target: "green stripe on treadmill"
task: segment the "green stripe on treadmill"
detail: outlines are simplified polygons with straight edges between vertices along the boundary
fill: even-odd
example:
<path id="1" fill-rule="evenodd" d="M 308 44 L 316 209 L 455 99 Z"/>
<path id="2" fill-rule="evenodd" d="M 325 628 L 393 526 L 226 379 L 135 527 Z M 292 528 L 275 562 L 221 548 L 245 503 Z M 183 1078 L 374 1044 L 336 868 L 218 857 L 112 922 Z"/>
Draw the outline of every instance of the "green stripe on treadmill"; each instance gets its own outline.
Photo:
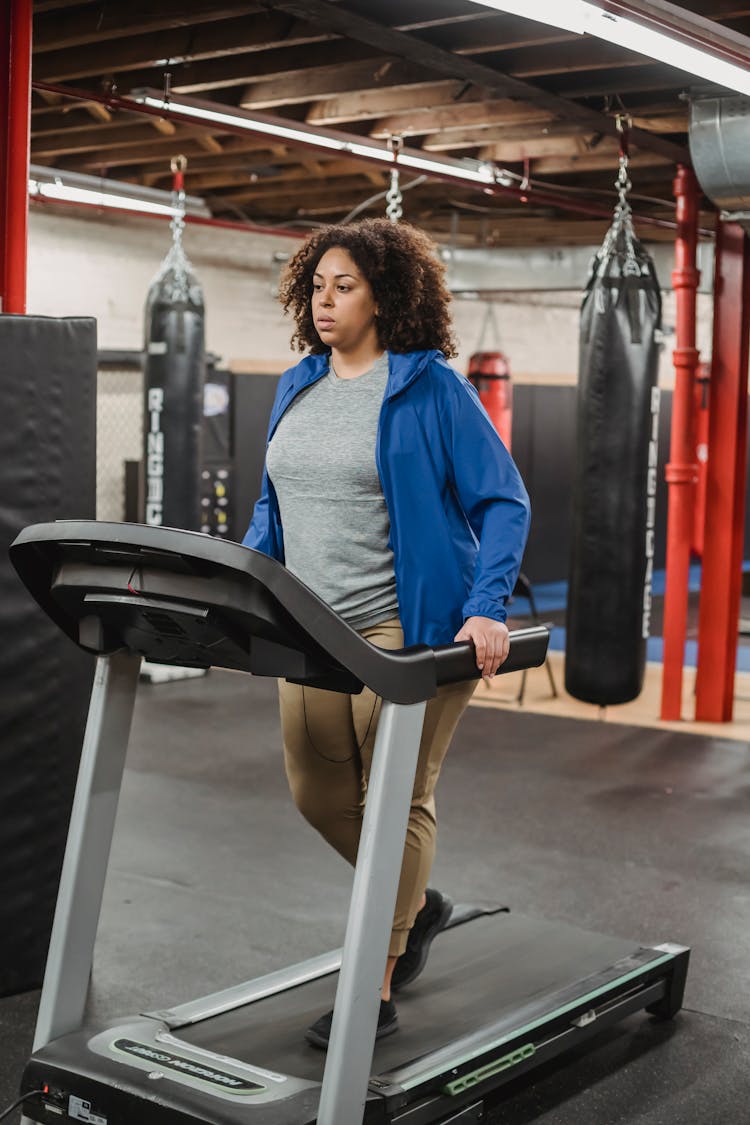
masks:
<path id="1" fill-rule="evenodd" d="M 543 1016 L 520 1028 L 515 1029 L 496 1040 L 480 1047 L 482 1053 L 500 1046 L 513 1037 L 526 1034 L 570 1011 L 579 1005 L 600 997 L 627 982 L 637 978 L 666 963 L 675 959 L 675 953 L 666 953 L 642 965 L 638 968 L 609 982 L 605 985 L 579 997 L 567 1004 Z M 428 1071 L 421 1072 L 412 1079 L 407 1079 L 399 1084 L 405 1090 L 409 1090 L 440 1075 L 447 1068 L 444 1063 Z M 450 1060 L 450 1067 L 461 1066 L 475 1057 L 470 1053 Z"/>
<path id="2" fill-rule="evenodd" d="M 441 1088 L 442 1093 L 452 1096 L 459 1094 L 500 1072 L 508 1069 L 530 1058 L 535 1054 L 536 1050 L 534 1044 L 527 1044 L 495 1061 L 448 1083 Z"/>

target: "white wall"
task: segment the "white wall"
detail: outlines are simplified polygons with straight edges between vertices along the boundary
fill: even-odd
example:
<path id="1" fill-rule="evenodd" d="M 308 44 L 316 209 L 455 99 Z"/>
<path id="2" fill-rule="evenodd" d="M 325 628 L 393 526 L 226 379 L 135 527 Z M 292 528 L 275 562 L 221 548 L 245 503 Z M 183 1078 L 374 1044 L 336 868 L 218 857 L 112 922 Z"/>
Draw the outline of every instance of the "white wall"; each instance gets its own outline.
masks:
<path id="1" fill-rule="evenodd" d="M 171 235 L 166 221 L 56 211 L 32 207 L 30 215 L 28 313 L 47 315 L 91 315 L 97 318 L 100 349 L 139 349 L 142 345 L 142 317 L 148 288 L 170 244 Z M 279 370 L 293 358 L 289 348 L 290 326 L 273 294 L 280 267 L 273 262 L 274 253 L 290 253 L 299 243 L 294 239 L 189 225 L 185 235 L 185 247 L 205 292 L 207 315 L 207 347 L 228 363 L 252 360 L 269 361 Z M 579 292 L 505 294 L 495 306 L 500 348 L 510 357 L 514 377 L 521 382 L 574 382 L 577 369 Z M 485 311 L 484 303 L 462 299 L 454 302 L 452 315 L 461 351 L 455 365 L 463 370 L 479 342 Z M 699 299 L 699 348 L 707 354 L 710 347 L 711 298 L 703 295 Z M 665 387 L 673 385 L 670 338 L 662 352 L 660 381 Z M 674 326 L 674 299 L 671 293 L 665 295 L 665 328 Z M 488 334 L 485 347 L 496 346 Z"/>

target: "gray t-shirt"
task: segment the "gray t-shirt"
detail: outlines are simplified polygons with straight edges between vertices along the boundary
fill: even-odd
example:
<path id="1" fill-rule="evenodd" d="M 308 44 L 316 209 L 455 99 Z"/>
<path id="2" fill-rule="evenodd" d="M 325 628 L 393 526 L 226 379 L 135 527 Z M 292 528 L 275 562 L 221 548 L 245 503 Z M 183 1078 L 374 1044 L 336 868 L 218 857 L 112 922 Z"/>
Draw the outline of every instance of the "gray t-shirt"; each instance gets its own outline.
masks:
<path id="1" fill-rule="evenodd" d="M 279 423 L 267 451 L 266 468 L 278 498 L 284 537 L 285 565 L 352 626 L 359 630 L 399 614 L 392 552 L 387 545 L 391 527 L 375 461 L 377 427 L 388 376 L 388 356 L 385 352 L 367 373 L 352 379 L 339 379 L 332 370 L 296 398 Z"/>

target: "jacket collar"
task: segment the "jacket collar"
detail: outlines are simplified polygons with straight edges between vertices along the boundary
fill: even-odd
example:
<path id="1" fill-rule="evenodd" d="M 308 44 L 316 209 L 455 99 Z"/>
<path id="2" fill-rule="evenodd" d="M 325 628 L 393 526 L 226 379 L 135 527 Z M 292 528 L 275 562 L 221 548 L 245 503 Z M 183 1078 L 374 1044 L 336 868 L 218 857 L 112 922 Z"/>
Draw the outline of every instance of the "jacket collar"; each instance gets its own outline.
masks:
<path id="1" fill-rule="evenodd" d="M 424 368 L 434 359 L 442 356 L 441 352 L 434 349 L 423 351 L 417 351 L 409 353 L 389 353 L 389 374 L 385 397 L 389 399 L 400 393 L 417 378 Z M 295 396 L 323 376 L 328 369 L 330 361 L 330 352 L 320 354 L 308 355 L 289 371 L 290 379 L 289 389 L 291 396 Z"/>

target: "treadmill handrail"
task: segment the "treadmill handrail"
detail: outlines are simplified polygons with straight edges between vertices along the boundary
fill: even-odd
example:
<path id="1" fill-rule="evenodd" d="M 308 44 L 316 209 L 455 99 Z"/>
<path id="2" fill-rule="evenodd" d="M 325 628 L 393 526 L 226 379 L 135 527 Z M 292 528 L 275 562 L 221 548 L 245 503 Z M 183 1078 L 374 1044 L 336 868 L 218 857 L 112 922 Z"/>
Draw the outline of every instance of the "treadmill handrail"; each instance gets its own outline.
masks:
<path id="1" fill-rule="evenodd" d="M 53 595 L 52 586 L 64 560 L 90 550 L 90 562 L 111 578 L 101 586 L 109 594 L 122 589 L 121 603 L 137 606 L 140 593 L 123 576 L 123 559 L 138 558 L 132 572 L 160 574 L 163 580 L 181 568 L 205 591 L 207 602 L 226 606 L 226 600 L 212 601 L 208 594 L 230 580 L 235 587 L 261 594 L 268 606 L 268 612 L 279 620 L 280 607 L 287 636 L 292 633 L 296 651 L 309 654 L 324 653 L 335 672 L 336 666 L 386 700 L 407 705 L 433 697 L 440 685 L 480 678 L 473 643 L 436 646 L 419 645 L 399 650 L 384 650 L 366 640 L 281 563 L 253 549 L 199 533 L 147 525 L 90 521 L 58 521 L 26 527 L 10 547 L 10 558 L 22 581 L 40 606 L 80 648 L 100 653 L 124 646 L 122 639 L 107 649 L 103 641 L 94 645 L 90 629 L 84 642 L 79 631 L 84 612 L 75 615 Z M 512 632 L 510 656 L 498 671 L 504 673 L 543 664 L 550 634 L 546 627 L 539 626 Z M 214 658 L 205 666 L 232 666 Z M 86 605 L 87 614 L 96 616 L 90 604 Z M 118 585 L 111 585 L 119 568 Z M 246 637 L 248 652 L 251 634 Z"/>

